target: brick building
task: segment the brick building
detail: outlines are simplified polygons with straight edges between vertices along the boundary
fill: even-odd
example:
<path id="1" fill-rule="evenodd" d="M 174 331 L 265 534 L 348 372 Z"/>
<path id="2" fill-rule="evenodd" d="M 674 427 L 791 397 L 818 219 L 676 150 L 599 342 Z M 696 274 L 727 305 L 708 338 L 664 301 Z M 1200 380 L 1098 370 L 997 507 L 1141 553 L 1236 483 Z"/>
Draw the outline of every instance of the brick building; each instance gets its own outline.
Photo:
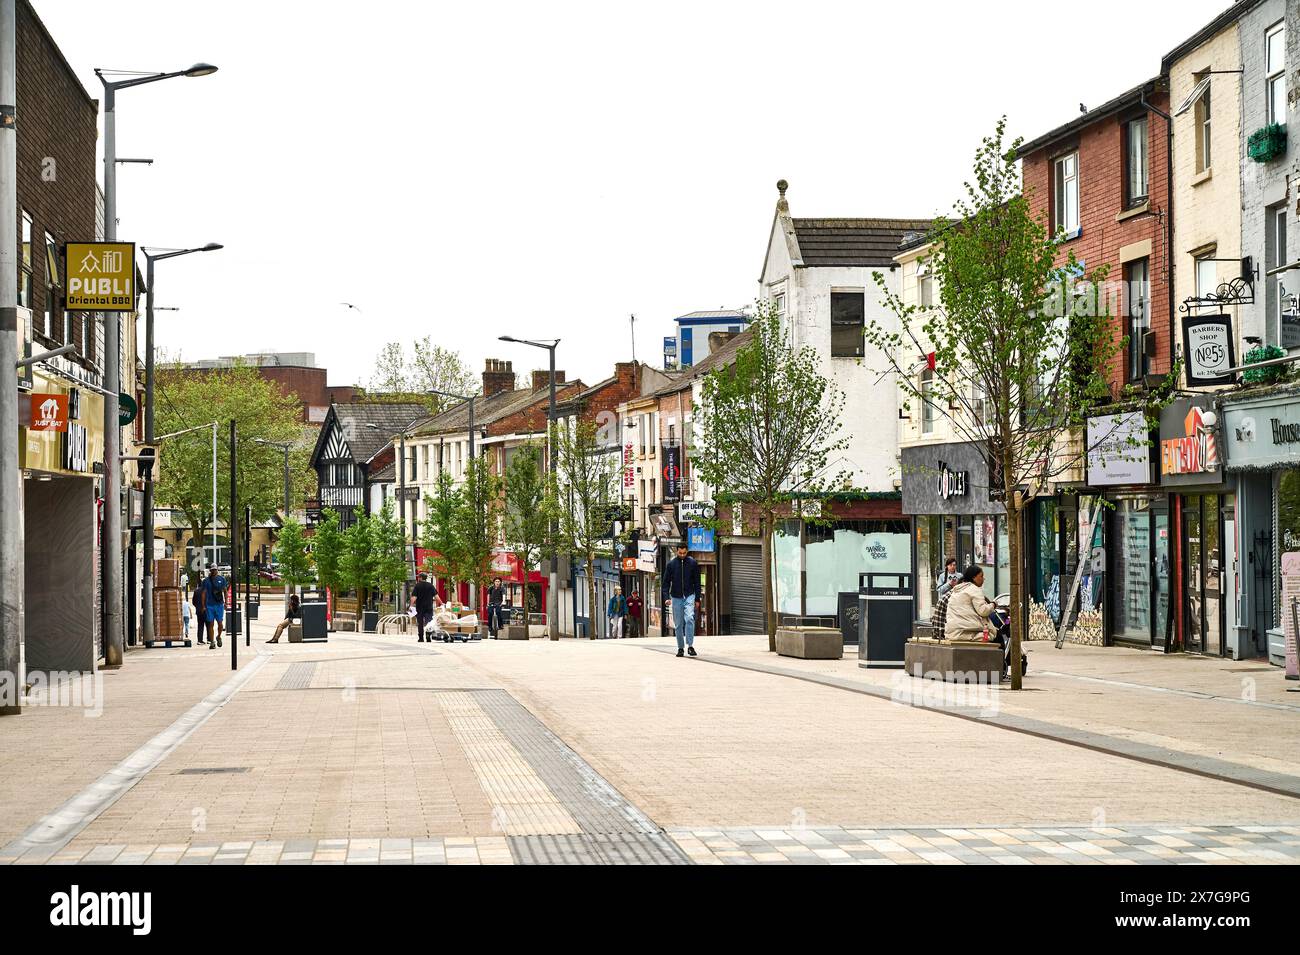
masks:
<path id="1" fill-rule="evenodd" d="M 297 398 L 302 406 L 302 422 L 319 426 L 323 423 L 332 403 L 349 404 L 359 397 L 362 390 L 352 385 L 328 385 L 328 370 L 318 366 L 313 353 L 256 353 L 242 356 L 203 360 L 188 364 L 186 369 L 201 372 L 232 367 L 236 362 L 255 366 L 262 378 L 279 386 L 282 392 Z"/>
<path id="2" fill-rule="evenodd" d="M 1106 266 L 1105 300 L 1115 319 L 1115 336 L 1129 339 L 1108 372 L 1115 397 L 1124 385 L 1140 385 L 1171 370 L 1176 310 L 1171 291 L 1172 279 L 1169 158 L 1170 126 L 1168 89 L 1164 78 L 1155 78 L 1133 88 L 1110 101 L 1022 145 L 1023 182 L 1032 207 L 1052 229 L 1062 231 L 1061 259 L 1072 251 L 1086 274 Z"/>

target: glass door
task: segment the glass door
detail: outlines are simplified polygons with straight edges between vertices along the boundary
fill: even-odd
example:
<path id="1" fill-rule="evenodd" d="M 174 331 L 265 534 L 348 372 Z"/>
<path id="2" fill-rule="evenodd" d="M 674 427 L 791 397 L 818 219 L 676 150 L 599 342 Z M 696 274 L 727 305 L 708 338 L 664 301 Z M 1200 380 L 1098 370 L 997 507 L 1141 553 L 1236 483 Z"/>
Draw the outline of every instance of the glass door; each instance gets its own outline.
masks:
<path id="1" fill-rule="evenodd" d="M 1158 499 L 1151 504 L 1153 533 L 1153 567 L 1155 576 L 1154 627 L 1152 645 L 1167 648 L 1171 645 L 1173 618 L 1170 611 L 1173 553 L 1168 508 L 1166 499 Z"/>
<path id="2" fill-rule="evenodd" d="M 1223 621 L 1222 578 L 1223 572 L 1220 519 L 1220 497 L 1214 494 L 1186 496 L 1184 508 L 1184 541 L 1186 560 L 1186 581 L 1185 620 L 1186 648 L 1188 652 L 1221 654 Z"/>
<path id="3" fill-rule="evenodd" d="M 1146 499 L 1129 499 L 1117 500 L 1114 517 L 1116 531 L 1113 581 L 1114 607 L 1112 619 L 1112 636 L 1120 641 L 1151 644 L 1153 574 L 1151 509 Z"/>

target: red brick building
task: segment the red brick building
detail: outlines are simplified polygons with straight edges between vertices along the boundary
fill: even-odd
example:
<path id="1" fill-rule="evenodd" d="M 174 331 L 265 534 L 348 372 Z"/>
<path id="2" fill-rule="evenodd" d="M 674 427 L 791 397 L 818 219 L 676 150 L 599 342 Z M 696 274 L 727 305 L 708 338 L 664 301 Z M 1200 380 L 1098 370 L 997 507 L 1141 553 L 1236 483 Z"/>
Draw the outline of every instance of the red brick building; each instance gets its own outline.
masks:
<path id="1" fill-rule="evenodd" d="M 331 404 L 349 404 L 361 397 L 362 389 L 352 385 L 328 385 L 328 369 L 317 366 L 312 353 L 261 353 L 239 356 L 197 361 L 187 366 L 188 370 L 199 372 L 228 368 L 237 362 L 255 366 L 261 378 L 276 384 L 284 394 L 295 397 L 302 403 L 301 418 L 304 424 L 320 425 L 324 422 Z"/>
<path id="2" fill-rule="evenodd" d="M 1170 128 L 1168 92 L 1164 80 L 1157 77 L 1023 145 L 1018 152 L 1023 164 L 1024 188 L 1032 207 L 1053 230 L 1062 229 L 1061 258 L 1072 251 L 1086 274 L 1107 266 L 1105 299 L 1115 320 L 1116 337 L 1127 336 L 1128 342 L 1109 370 L 1113 396 L 1126 384 L 1138 385 L 1170 371 L 1175 322 L 1171 275 Z"/>

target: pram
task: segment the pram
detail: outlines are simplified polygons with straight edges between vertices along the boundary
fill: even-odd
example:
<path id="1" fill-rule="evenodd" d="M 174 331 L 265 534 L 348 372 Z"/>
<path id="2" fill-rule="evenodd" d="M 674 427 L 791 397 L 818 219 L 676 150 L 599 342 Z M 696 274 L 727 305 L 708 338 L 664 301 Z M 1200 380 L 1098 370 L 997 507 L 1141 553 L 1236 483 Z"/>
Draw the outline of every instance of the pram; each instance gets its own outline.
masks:
<path id="1" fill-rule="evenodd" d="M 997 609 L 989 615 L 990 629 L 990 639 L 1002 646 L 1004 657 L 1003 672 L 1004 678 L 1009 671 L 1010 663 L 1011 614 L 1009 606 L 1010 600 L 1010 595 L 1005 593 L 997 595 L 994 599 Z M 1022 676 L 1027 673 L 1028 663 L 1027 654 L 1022 650 L 1020 663 Z"/>

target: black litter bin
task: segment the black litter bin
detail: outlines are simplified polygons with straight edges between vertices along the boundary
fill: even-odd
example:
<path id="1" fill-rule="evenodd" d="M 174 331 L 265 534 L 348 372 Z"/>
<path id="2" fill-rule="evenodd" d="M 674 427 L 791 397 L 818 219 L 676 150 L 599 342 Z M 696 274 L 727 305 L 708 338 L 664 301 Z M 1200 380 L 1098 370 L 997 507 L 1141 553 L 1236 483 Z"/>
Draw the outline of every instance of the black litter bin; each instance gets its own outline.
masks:
<path id="1" fill-rule="evenodd" d="M 373 633 L 377 630 L 379 618 L 379 613 L 375 610 L 365 610 L 363 613 L 363 631 L 369 633 Z"/>
<path id="2" fill-rule="evenodd" d="M 328 625 L 326 609 L 326 603 L 322 601 L 304 601 L 300 603 L 301 622 L 303 639 L 328 639 Z"/>
<path id="3" fill-rule="evenodd" d="M 860 573 L 859 581 L 860 632 L 858 646 L 859 666 L 865 668 L 903 668 L 905 645 L 911 635 L 913 612 L 913 576 L 909 573 Z"/>

